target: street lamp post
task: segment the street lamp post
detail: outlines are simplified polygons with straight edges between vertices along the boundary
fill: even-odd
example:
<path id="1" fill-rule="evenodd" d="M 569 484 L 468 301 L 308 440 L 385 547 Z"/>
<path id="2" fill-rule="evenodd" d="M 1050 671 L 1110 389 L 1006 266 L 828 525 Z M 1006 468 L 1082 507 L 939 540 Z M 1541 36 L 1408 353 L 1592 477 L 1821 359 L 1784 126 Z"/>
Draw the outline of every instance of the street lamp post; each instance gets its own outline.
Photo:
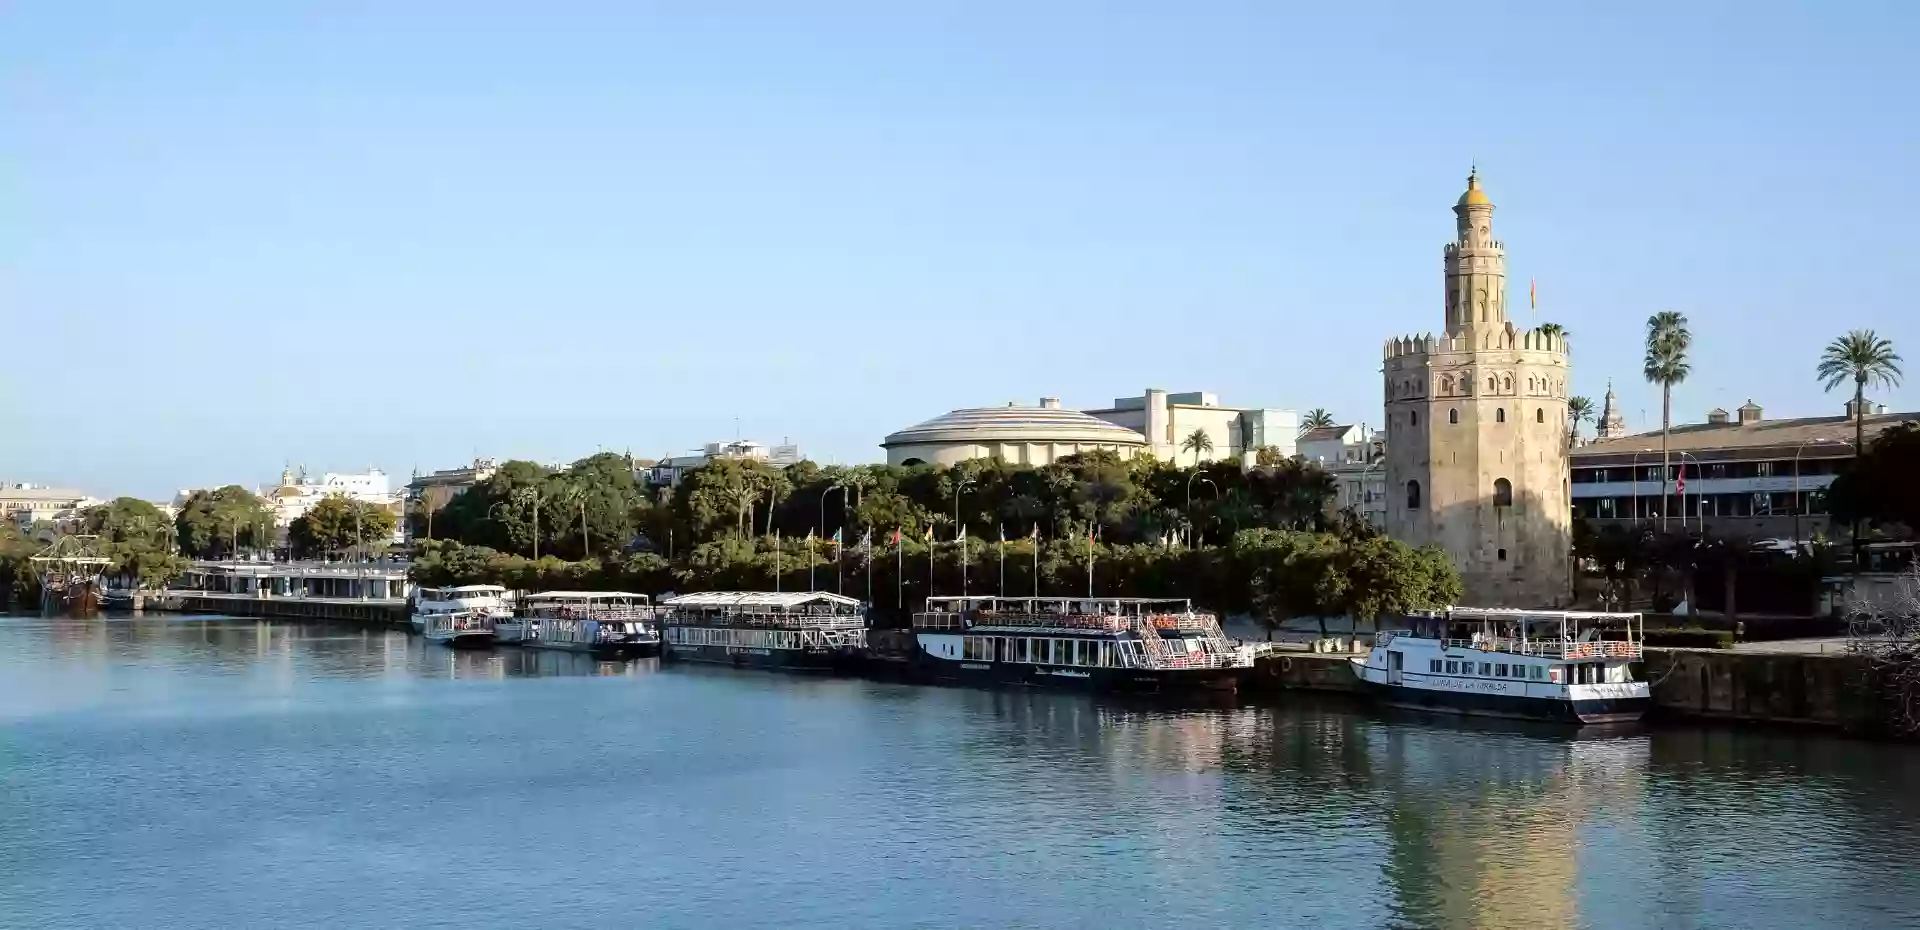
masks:
<path id="1" fill-rule="evenodd" d="M 828 495 L 837 490 L 843 492 L 843 507 L 845 502 L 845 486 L 840 484 L 833 484 L 823 490 L 819 498 L 819 537 L 822 542 L 826 542 L 825 525 L 825 501 Z M 809 565 L 809 592 L 814 591 L 814 571 L 812 546 L 809 544 L 807 553 Z"/>
<path id="2" fill-rule="evenodd" d="M 1853 447 L 1849 440 L 1820 437 L 1806 440 L 1797 447 L 1794 462 L 1794 544 L 1797 550 L 1801 543 L 1801 518 L 1804 508 L 1801 490 L 1800 471 L 1800 459 L 1805 447 L 1809 445 L 1836 443 Z"/>

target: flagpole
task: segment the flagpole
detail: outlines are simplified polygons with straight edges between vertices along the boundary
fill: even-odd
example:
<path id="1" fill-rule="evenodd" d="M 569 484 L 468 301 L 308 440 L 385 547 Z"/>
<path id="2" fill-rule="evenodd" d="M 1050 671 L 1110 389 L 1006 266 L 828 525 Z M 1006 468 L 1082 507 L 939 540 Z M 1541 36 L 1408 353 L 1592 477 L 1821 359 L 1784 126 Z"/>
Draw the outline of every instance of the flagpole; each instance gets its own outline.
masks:
<path id="1" fill-rule="evenodd" d="M 966 529 L 964 525 L 960 529 L 959 535 L 960 553 L 962 573 L 962 595 L 965 596 L 968 592 L 968 559 Z"/>
<path id="2" fill-rule="evenodd" d="M 775 537 L 776 559 L 775 585 L 777 594 L 781 591 L 781 561 L 780 534 L 776 532 Z"/>
<path id="3" fill-rule="evenodd" d="M 1088 597 L 1092 598 L 1094 594 L 1093 565 L 1094 555 L 1094 539 L 1092 530 L 1090 528 L 1088 536 L 1089 552 L 1088 577 Z"/>
<path id="4" fill-rule="evenodd" d="M 812 550 L 814 538 L 811 529 L 806 538 L 806 553 L 809 572 L 809 593 L 814 593 L 815 587 L 814 560 Z"/>
<path id="5" fill-rule="evenodd" d="M 873 561 L 871 555 L 871 524 L 868 524 L 863 539 L 864 560 L 866 569 L 866 600 L 870 610 L 873 603 Z"/>
<path id="6" fill-rule="evenodd" d="M 844 526 L 836 532 L 835 556 L 836 560 L 836 594 L 843 594 L 843 585 L 842 581 L 843 573 L 844 540 L 842 535 L 844 531 Z"/>
<path id="7" fill-rule="evenodd" d="M 932 597 L 934 592 L 935 558 L 935 540 L 930 526 L 926 539 L 928 543 L 929 573 L 929 583 L 928 596 Z"/>
<path id="8" fill-rule="evenodd" d="M 1036 599 L 1040 596 L 1040 574 L 1038 568 L 1038 558 L 1040 539 L 1037 522 L 1030 538 L 1033 544 L 1032 553 L 1033 569 L 1032 573 L 1033 595 Z"/>
<path id="9" fill-rule="evenodd" d="M 897 561 L 896 572 L 897 590 L 896 611 L 904 611 L 904 548 L 903 535 L 897 527 L 894 541 Z"/>
<path id="10" fill-rule="evenodd" d="M 1005 597 L 1005 553 L 1004 548 L 1006 540 L 1003 523 L 999 528 L 999 546 L 998 550 L 999 564 L 998 596 Z"/>

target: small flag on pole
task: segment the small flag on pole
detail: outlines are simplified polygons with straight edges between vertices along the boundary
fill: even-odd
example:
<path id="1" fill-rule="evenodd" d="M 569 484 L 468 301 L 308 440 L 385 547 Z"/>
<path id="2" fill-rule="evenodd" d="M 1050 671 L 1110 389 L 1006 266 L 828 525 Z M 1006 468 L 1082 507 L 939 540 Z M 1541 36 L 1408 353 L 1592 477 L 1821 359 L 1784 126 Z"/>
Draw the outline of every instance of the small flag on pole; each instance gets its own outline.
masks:
<path id="1" fill-rule="evenodd" d="M 924 539 L 928 541 L 932 541 L 934 537 L 933 527 L 929 524 L 924 534 Z"/>
<path id="2" fill-rule="evenodd" d="M 1037 522 L 1036 522 L 1030 535 L 1030 538 L 1036 541 L 1040 538 L 1040 531 Z"/>
<path id="3" fill-rule="evenodd" d="M 1537 314 L 1537 288 L 1534 280 L 1530 278 L 1530 310 Z"/>
<path id="4" fill-rule="evenodd" d="M 837 528 L 831 538 L 831 543 L 837 547 L 842 545 L 843 538 L 842 535 L 842 528 Z"/>

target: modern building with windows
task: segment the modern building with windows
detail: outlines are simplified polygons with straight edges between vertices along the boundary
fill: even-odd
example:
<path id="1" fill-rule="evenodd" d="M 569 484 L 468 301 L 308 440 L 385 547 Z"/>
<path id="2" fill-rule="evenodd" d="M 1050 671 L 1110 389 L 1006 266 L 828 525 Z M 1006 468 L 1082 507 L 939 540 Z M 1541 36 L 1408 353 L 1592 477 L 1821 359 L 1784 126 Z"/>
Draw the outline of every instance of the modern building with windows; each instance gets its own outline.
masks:
<path id="1" fill-rule="evenodd" d="M 0 482 L 0 514 L 16 523 L 22 529 L 32 526 L 35 522 L 54 521 L 77 511 L 101 502 L 77 490 L 14 482 Z"/>
<path id="2" fill-rule="evenodd" d="M 1211 392 L 1170 393 L 1150 387 L 1139 397 L 1116 398 L 1110 407 L 1083 411 L 1087 414 L 1140 434 L 1146 439 L 1149 452 L 1162 460 L 1192 465 L 1196 454 L 1185 445 L 1197 430 L 1206 434 L 1212 447 L 1199 452 L 1199 461 L 1236 461 L 1247 467 L 1253 465 L 1259 448 L 1272 445 L 1283 458 L 1295 455 L 1300 421 L 1297 412 L 1289 409 L 1228 407 L 1220 404 L 1218 396 Z"/>
<path id="3" fill-rule="evenodd" d="M 1671 473 L 1663 494 L 1661 467 L 1662 436 L 1658 430 L 1592 442 L 1575 450 L 1570 458 L 1573 515 L 1596 526 L 1650 523 L 1673 529 L 1693 528 L 1728 537 L 1798 540 L 1846 535 L 1848 527 L 1831 525 L 1823 491 L 1852 456 L 1855 429 L 1850 400 L 1840 416 L 1767 420 L 1762 407 L 1750 400 L 1733 414 L 1717 409 L 1708 412 L 1705 422 L 1672 426 L 1667 443 Z M 1903 422 L 1920 420 L 1920 413 L 1887 413 L 1885 406 L 1874 406 L 1864 420 L 1864 433 L 1869 444 L 1880 431 Z"/>

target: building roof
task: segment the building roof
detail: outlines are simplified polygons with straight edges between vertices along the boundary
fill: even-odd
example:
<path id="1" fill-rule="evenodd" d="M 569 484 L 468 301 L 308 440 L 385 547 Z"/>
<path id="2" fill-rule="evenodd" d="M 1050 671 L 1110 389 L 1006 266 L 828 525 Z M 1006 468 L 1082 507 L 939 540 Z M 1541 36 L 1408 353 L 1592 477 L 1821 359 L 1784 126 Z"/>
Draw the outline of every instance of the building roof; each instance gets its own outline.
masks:
<path id="1" fill-rule="evenodd" d="M 1347 433 L 1353 428 L 1352 424 L 1323 427 L 1308 430 L 1297 437 L 1297 442 L 1343 441 Z"/>
<path id="2" fill-rule="evenodd" d="M 1853 455 L 1854 419 L 1846 416 L 1817 417 L 1765 420 L 1743 424 L 1738 422 L 1681 424 L 1671 428 L 1667 445 L 1670 452 L 1686 452 L 1704 459 L 1748 458 L 1758 453 L 1782 452 L 1790 456 L 1799 451 L 1805 458 L 1829 458 Z M 1661 447 L 1661 432 L 1652 431 L 1592 442 L 1572 452 L 1573 465 L 1624 464 L 1637 451 L 1658 453 Z M 1920 412 L 1871 415 L 1863 419 L 1868 442 L 1883 429 L 1909 421 L 1920 421 Z"/>
<path id="3" fill-rule="evenodd" d="M 1460 198 L 1456 205 L 1490 205 L 1491 201 L 1486 193 L 1479 187 L 1476 168 L 1469 176 L 1467 189 Z"/>
<path id="4" fill-rule="evenodd" d="M 24 501 L 71 502 L 85 499 L 87 495 L 75 489 L 0 484 L 0 499 Z"/>
<path id="5" fill-rule="evenodd" d="M 851 608 L 860 606 L 861 602 L 853 598 L 826 592 L 704 592 L 681 595 L 665 599 L 662 604 L 666 606 L 711 609 L 748 609 L 752 608 L 788 610 L 811 604 L 823 604 Z"/>
<path id="6" fill-rule="evenodd" d="M 970 408 L 956 410 L 888 435 L 881 444 L 882 448 L 927 443 L 991 443 L 996 442 L 1085 443 L 1140 447 L 1146 446 L 1146 438 L 1139 433 L 1079 411 L 1052 407 L 1009 405 L 1002 407 Z"/>

